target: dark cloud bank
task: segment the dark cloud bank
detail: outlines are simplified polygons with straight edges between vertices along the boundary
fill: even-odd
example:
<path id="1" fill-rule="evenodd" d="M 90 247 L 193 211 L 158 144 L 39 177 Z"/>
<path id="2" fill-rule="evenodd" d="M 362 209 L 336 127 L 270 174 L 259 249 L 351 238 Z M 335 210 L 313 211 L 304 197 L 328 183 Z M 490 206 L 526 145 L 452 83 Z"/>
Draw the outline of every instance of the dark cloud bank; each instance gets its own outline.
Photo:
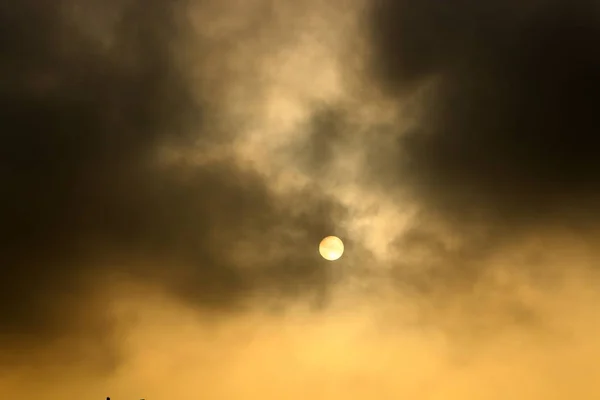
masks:
<path id="1" fill-rule="evenodd" d="M 118 273 L 130 279 L 158 283 L 177 295 L 207 309 L 233 307 L 243 302 L 244 297 L 268 289 L 279 296 L 300 294 L 325 285 L 324 267 L 314 250 L 315 240 L 332 231 L 331 217 L 344 211 L 315 191 L 301 191 L 283 199 L 271 193 L 262 177 L 224 160 L 201 166 L 163 166 L 156 161 L 159 148 L 167 145 L 192 148 L 200 138 L 203 152 L 224 139 L 205 127 L 212 98 L 203 103 L 194 99 L 185 66 L 178 64 L 174 53 L 187 28 L 183 2 L 135 1 L 82 9 L 93 13 L 100 32 L 112 32 L 110 45 L 104 45 L 76 24 L 76 9 L 71 1 L 47 2 L 25 1 L 1 6 L 0 66 L 3 76 L 0 93 L 2 127 L 0 158 L 0 220 L 3 227 L 0 248 L 0 342 L 27 345 L 50 343 L 68 333 L 103 332 L 106 294 L 111 291 L 102 278 Z M 113 6 L 111 17 L 98 13 Z M 241 261 L 233 259 L 232 253 L 241 253 Z"/>
<path id="2" fill-rule="evenodd" d="M 105 46 L 83 32 L 70 16 L 70 2 L 23 1 L 0 7 L 0 65 L 4 78 L 1 83 L 0 212 L 0 343 L 41 344 L 68 334 L 102 330 L 105 292 L 101 278 L 121 273 L 133 280 L 157 283 L 183 299 L 206 309 L 234 308 L 250 295 L 267 291 L 276 295 L 305 293 L 326 287 L 325 269 L 313 249 L 315 240 L 336 230 L 332 222 L 345 213 L 341 207 L 310 188 L 284 198 L 272 194 L 262 176 L 224 160 L 198 166 L 165 166 L 156 162 L 160 146 L 194 146 L 200 134 L 204 152 L 225 139 L 206 127 L 218 102 L 207 97 L 200 101 L 192 95 L 185 67 L 177 62 L 175 43 L 185 38 L 187 25 L 181 2 L 135 1 L 118 3 L 110 46 Z M 597 222 L 600 169 L 597 107 L 600 90 L 600 29 L 598 5 L 592 1 L 484 1 L 380 0 L 369 3 L 367 35 L 372 56 L 367 80 L 392 97 L 403 98 L 428 83 L 415 128 L 398 139 L 396 148 L 371 159 L 377 170 L 376 183 L 409 190 L 427 217 L 512 229 L 548 224 L 591 226 Z M 471 261 L 485 257 L 489 238 L 471 242 L 470 247 L 451 254 L 425 228 L 402 239 L 407 251 L 423 246 L 440 260 L 471 274 Z M 302 159 L 314 169 L 333 147 L 321 144 L 317 153 Z M 447 280 L 458 274 L 435 271 Z M 231 251 L 239 243 L 246 244 L 243 251 Z M 344 140 L 337 133 L 328 140 Z M 319 117 L 329 124 L 329 114 Z M 233 257 L 241 252 L 245 262 Z"/>
<path id="3" fill-rule="evenodd" d="M 597 212 L 600 183 L 600 159 L 597 154 L 600 123 L 597 111 L 600 90 L 600 18 L 598 1 L 461 1 L 384 1 L 375 1 L 371 14 L 375 78 L 387 92 L 393 95 L 404 95 L 427 83 L 417 126 L 400 139 L 400 154 L 387 171 L 396 171 L 399 179 L 406 179 L 419 198 L 435 208 L 459 217 L 476 216 L 521 224 L 553 219 L 584 221 Z"/>
<path id="4" fill-rule="evenodd" d="M 600 97 L 600 5 L 597 1 L 475 1 L 384 0 L 371 2 L 368 33 L 371 45 L 370 76 L 387 96 L 400 99 L 417 98 L 417 105 L 409 116 L 411 127 L 397 126 L 395 148 L 379 146 L 377 155 L 371 158 L 376 183 L 402 189 L 418 203 L 422 213 L 413 229 L 397 240 L 398 267 L 394 270 L 404 287 L 420 290 L 431 299 L 439 295 L 436 307 L 443 307 L 460 292 L 473 294 L 476 290 L 475 283 L 489 272 L 492 258 L 504 251 L 503 269 L 529 275 L 535 284 L 555 284 L 568 272 L 587 267 L 571 259 L 563 260 L 560 271 L 553 270 L 553 257 L 569 245 L 563 241 L 551 249 L 541 241 L 523 251 L 517 243 L 530 243 L 552 231 L 560 231 L 595 255 L 600 206 L 600 160 L 598 156 L 600 120 L 597 114 Z M 515 321 L 533 313 L 520 303 L 514 285 L 501 288 L 505 310 Z M 465 310 L 471 322 L 478 321 L 474 304 L 486 304 L 482 316 L 491 312 L 483 297 L 468 297 Z M 461 243 L 452 248 L 435 227 L 442 224 Z M 429 255 L 418 267 L 412 266 L 409 256 L 415 253 Z"/>

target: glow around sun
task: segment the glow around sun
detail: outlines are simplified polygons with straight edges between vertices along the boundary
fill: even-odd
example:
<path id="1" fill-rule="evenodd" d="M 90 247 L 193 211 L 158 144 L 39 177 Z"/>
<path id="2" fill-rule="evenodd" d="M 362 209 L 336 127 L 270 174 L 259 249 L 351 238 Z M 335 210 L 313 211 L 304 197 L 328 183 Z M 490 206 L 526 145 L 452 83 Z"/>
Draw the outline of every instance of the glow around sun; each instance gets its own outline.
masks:
<path id="1" fill-rule="evenodd" d="M 319 245 L 319 252 L 322 257 L 327 260 L 332 261 L 338 260 L 342 255 L 344 251 L 344 245 L 341 239 L 335 236 L 328 236 L 321 241 Z"/>

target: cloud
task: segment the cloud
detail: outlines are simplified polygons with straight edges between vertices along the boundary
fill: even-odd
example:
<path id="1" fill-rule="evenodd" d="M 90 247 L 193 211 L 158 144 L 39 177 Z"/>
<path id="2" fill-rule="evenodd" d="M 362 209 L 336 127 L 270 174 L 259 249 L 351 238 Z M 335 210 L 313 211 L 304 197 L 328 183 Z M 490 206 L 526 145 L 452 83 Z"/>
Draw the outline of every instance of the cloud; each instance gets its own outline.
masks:
<path id="1" fill-rule="evenodd" d="M 498 288 L 497 275 L 521 276 L 540 290 L 556 290 L 569 275 L 593 272 L 598 236 L 595 226 L 597 222 L 600 165 L 594 149 L 599 145 L 596 133 L 600 125 L 594 111 L 600 86 L 600 58 L 595 50 L 600 42 L 600 16 L 596 1 L 493 2 L 462 1 L 450 4 L 427 1 L 384 1 L 371 2 L 367 16 L 367 75 L 365 81 L 376 86 L 386 100 L 395 103 L 396 120 L 371 138 L 373 151 L 365 168 L 368 186 L 385 190 L 395 198 L 399 208 L 415 210 L 408 229 L 401 231 L 391 247 L 394 276 L 404 291 L 416 292 L 423 303 L 444 308 L 452 298 L 453 307 L 468 309 L 475 298 L 500 313 L 504 313 L 482 299 L 478 287 L 494 293 Z M 502 307 L 517 308 L 513 317 L 538 312 L 507 286 L 501 289 Z M 568 264 L 568 248 L 587 256 Z"/>
<path id="2" fill-rule="evenodd" d="M 0 337 L 4 345 L 49 343 L 70 335 L 109 335 L 107 299 L 112 279 L 126 279 L 151 283 L 201 308 L 224 310 L 243 306 L 247 299 L 267 291 L 276 299 L 326 291 L 327 277 L 314 247 L 321 237 L 332 231 L 332 219 L 345 216 L 343 207 L 309 185 L 286 195 L 271 190 L 267 177 L 235 160 L 230 149 L 223 150 L 223 138 L 232 136 L 219 121 L 224 94 L 214 82 L 198 83 L 191 73 L 195 64 L 178 56 L 192 32 L 183 2 L 117 2 L 111 6 L 93 2 L 88 6 L 66 0 L 52 5 L 27 1 L 0 10 L 0 19 L 5 32 L 1 47 L 1 65 L 5 79 L 0 90 L 4 127 L 2 135 L 0 220 L 2 224 L 0 260 Z M 202 67 L 218 61 L 219 55 L 212 55 Z M 196 43 L 199 47 L 212 45 L 209 39 Z"/>
<path id="3" fill-rule="evenodd" d="M 62 0 L 57 3 L 26 1 L 0 9 L 0 24 L 11 39 L 0 41 L 0 65 L 7 78 L 0 84 L 1 116 L 7 127 L 0 134 L 0 223 L 0 395 L 13 398 L 93 396 L 165 398 L 368 398 L 463 399 L 494 398 L 534 399 L 594 397 L 597 353 L 597 232 L 593 102 L 597 84 L 596 15 L 591 2 L 460 2 L 453 7 L 425 0 L 332 2 L 208 1 L 177 2 L 124 0 L 83 2 Z M 319 240 L 330 233 L 343 237 L 347 252 L 338 263 L 326 263 L 316 253 Z"/>
<path id="4" fill-rule="evenodd" d="M 514 226 L 558 221 L 585 224 L 597 209 L 599 162 L 595 154 L 599 121 L 594 112 L 600 83 L 600 58 L 595 50 L 600 42 L 599 14 L 596 1 L 512 2 L 477 2 L 468 0 L 450 4 L 427 1 L 375 1 L 370 16 L 370 35 L 372 47 L 371 75 L 388 95 L 404 98 L 413 97 L 417 107 L 410 116 L 415 122 L 401 134 L 394 153 L 386 166 L 390 179 L 405 183 L 420 200 L 435 209 L 459 219 L 493 218 L 498 223 Z"/>

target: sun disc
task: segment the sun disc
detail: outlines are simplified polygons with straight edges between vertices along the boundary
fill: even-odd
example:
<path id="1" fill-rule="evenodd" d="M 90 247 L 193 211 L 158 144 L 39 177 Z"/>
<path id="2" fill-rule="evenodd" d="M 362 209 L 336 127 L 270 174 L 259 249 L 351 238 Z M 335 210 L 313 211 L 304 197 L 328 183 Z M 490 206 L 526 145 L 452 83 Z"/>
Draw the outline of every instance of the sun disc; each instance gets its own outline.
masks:
<path id="1" fill-rule="evenodd" d="M 344 251 L 344 245 L 341 239 L 335 236 L 328 236 L 321 241 L 319 245 L 319 252 L 322 257 L 327 260 L 332 261 L 338 260 L 342 255 Z"/>

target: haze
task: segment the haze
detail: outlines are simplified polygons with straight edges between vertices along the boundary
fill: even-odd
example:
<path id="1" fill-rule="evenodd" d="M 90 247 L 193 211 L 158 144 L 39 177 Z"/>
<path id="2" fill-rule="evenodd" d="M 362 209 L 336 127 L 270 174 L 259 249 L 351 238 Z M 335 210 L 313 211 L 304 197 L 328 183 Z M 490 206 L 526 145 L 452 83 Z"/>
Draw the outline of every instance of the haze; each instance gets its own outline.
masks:
<path id="1" fill-rule="evenodd" d="M 600 166 L 597 107 L 600 102 L 600 4 L 594 0 L 507 1 L 359 0 L 342 1 L 184 0 L 23 0 L 0 5 L 0 102 L 0 349 L 0 397 L 18 400 L 41 399 L 284 399 L 551 400 L 600 398 L 599 279 Z M 342 237 L 345 255 L 334 263 L 323 260 L 315 249 L 328 234 Z"/>

